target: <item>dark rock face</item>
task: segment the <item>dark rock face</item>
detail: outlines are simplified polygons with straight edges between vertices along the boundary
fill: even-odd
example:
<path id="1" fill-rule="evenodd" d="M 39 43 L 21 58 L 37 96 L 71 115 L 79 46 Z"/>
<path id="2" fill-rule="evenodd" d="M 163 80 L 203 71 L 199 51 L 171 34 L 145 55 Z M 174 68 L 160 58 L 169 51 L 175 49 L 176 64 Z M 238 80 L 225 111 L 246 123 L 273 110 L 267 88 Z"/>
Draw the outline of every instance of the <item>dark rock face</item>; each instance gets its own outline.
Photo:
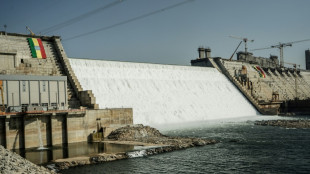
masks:
<path id="1" fill-rule="evenodd" d="M 13 173 L 40 173 L 45 174 L 54 173 L 43 167 L 38 166 L 23 158 L 19 155 L 6 149 L 2 146 L 0 144 L 0 174 Z"/>
<path id="2" fill-rule="evenodd" d="M 276 126 L 288 128 L 310 128 L 310 120 L 268 120 L 264 121 L 264 120 L 262 121 L 257 121 L 256 120 L 255 125 L 268 126 Z"/>

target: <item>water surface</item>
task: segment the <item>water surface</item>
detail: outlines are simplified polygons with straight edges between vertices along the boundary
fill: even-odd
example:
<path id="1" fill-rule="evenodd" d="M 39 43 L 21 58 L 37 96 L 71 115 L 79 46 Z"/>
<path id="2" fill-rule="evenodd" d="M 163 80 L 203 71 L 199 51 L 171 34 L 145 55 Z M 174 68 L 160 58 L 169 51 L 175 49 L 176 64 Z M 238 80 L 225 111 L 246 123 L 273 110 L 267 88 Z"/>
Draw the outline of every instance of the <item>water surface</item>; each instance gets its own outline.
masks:
<path id="1" fill-rule="evenodd" d="M 243 120 L 212 123 L 200 123 L 200 125 L 191 125 L 190 127 L 165 131 L 168 135 L 186 136 L 217 139 L 220 142 L 214 145 L 209 145 L 201 147 L 197 147 L 168 153 L 145 157 L 129 159 L 105 163 L 74 168 L 62 171 L 62 173 L 73 173 L 77 174 L 82 173 L 172 173 L 309 173 L 310 169 L 310 129 L 289 129 L 277 127 L 272 127 L 258 126 L 254 125 L 253 118 L 249 121 Z"/>

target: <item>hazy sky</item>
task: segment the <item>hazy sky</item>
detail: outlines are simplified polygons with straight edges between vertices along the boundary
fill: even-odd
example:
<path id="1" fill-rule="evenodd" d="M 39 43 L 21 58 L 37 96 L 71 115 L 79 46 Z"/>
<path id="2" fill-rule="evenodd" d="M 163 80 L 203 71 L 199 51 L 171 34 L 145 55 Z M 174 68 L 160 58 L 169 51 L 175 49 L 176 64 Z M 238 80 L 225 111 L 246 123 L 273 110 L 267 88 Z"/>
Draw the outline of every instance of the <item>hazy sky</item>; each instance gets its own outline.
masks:
<path id="1" fill-rule="evenodd" d="M 249 49 L 268 47 L 275 44 L 307 39 L 310 39 L 310 0 L 181 0 L 71 0 L 0 0 L 0 30 L 4 31 L 4 25 L 8 25 L 5 31 L 15 33 L 29 33 L 24 26 L 29 26 L 35 34 L 58 35 L 62 37 L 66 53 L 70 57 L 155 63 L 189 65 L 190 60 L 198 57 L 197 49 L 199 46 L 210 47 L 214 56 L 229 58 L 240 41 L 227 36 L 232 35 L 254 39 L 253 43 L 248 44 Z M 310 41 L 295 44 L 284 49 L 284 58 L 286 62 L 295 62 L 305 68 L 305 50 L 310 48 Z M 269 57 L 270 54 L 279 55 L 279 49 L 270 49 L 253 52 L 257 56 Z M 73 39 L 69 38 L 86 33 L 92 32 L 97 30 L 98 32 Z M 243 44 L 238 50 L 244 50 Z"/>

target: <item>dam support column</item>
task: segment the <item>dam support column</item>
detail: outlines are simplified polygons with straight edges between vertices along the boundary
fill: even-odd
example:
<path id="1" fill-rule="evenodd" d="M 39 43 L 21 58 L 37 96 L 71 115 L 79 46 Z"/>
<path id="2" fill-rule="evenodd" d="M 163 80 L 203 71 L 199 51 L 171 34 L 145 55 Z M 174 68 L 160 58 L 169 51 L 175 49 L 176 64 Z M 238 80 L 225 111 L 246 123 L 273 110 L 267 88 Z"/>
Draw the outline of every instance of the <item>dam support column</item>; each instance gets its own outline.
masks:
<path id="1" fill-rule="evenodd" d="M 67 137 L 66 114 L 58 115 L 57 115 L 54 113 L 51 117 L 51 130 L 52 134 L 51 137 L 52 145 L 66 144 L 68 141 L 67 142 Z"/>
<path id="2" fill-rule="evenodd" d="M 66 143 L 71 143 L 87 141 L 87 131 L 89 123 L 87 121 L 85 117 L 87 117 L 84 111 L 79 113 L 76 113 L 68 114 L 65 121 L 67 130 L 67 138 L 68 142 Z"/>
<path id="3" fill-rule="evenodd" d="M 7 115 L 5 119 L 5 124 L 6 142 L 6 148 L 9 149 L 14 149 L 25 148 L 24 128 L 24 124 L 23 117 L 21 116 L 13 116 Z"/>
<path id="4" fill-rule="evenodd" d="M 5 120 L 5 116 L 4 118 L 0 118 L 0 145 L 2 145 L 2 146 L 6 147 L 6 131 Z"/>

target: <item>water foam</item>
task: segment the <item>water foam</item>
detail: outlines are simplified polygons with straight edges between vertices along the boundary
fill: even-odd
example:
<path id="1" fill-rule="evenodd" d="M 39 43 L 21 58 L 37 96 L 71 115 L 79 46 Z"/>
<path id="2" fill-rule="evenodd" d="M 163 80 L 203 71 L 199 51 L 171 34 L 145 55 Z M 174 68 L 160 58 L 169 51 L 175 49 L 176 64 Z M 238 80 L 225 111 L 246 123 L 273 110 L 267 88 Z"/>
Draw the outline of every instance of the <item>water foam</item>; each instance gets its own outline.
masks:
<path id="1" fill-rule="evenodd" d="M 127 154 L 128 158 L 135 158 L 147 156 L 146 150 L 142 150 L 138 151 L 129 152 L 125 153 Z"/>
<path id="2" fill-rule="evenodd" d="M 133 108 L 134 118 L 134 123 L 139 123 L 151 125 L 169 123 L 176 123 L 224 118 L 241 117 L 246 116 L 257 115 L 257 111 L 253 107 L 246 99 L 226 77 L 213 68 L 202 67 L 182 66 L 121 62 L 96 60 L 76 59 L 70 59 L 71 65 L 84 90 L 92 90 L 101 108 Z"/>

